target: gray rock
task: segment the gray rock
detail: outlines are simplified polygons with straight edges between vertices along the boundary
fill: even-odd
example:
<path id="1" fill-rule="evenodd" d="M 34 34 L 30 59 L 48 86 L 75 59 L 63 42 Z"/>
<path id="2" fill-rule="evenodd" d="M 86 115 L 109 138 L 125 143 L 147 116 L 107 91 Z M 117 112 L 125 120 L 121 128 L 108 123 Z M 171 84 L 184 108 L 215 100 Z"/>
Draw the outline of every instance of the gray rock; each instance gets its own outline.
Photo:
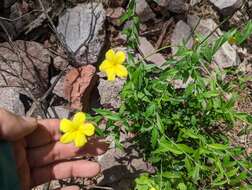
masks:
<path id="1" fill-rule="evenodd" d="M 102 170 L 102 177 L 98 179 L 99 186 L 100 185 L 104 185 L 121 186 L 119 187 L 124 186 L 125 188 L 125 183 L 123 182 L 126 178 L 129 184 L 127 185 L 131 186 L 134 180 L 134 178 L 138 176 L 139 174 L 144 172 L 153 173 L 155 172 L 155 168 L 145 161 L 144 160 L 141 155 L 139 150 L 132 144 L 126 141 L 124 143 L 125 148 L 123 151 L 113 147 L 108 150 L 105 154 L 98 157 L 98 162 L 100 163 Z M 121 188 L 116 188 L 119 189 L 123 189 Z"/>
<path id="2" fill-rule="evenodd" d="M 188 7 L 185 0 L 160 0 L 156 2 L 158 3 L 158 5 L 165 8 L 171 12 L 177 13 L 181 13 L 185 12 L 188 8 Z"/>
<path id="3" fill-rule="evenodd" d="M 145 22 L 151 19 L 155 18 L 155 15 L 148 4 L 145 0 L 137 0 L 136 3 L 136 13 L 139 17 L 142 22 Z"/>
<path id="4" fill-rule="evenodd" d="M 109 81 L 101 78 L 98 86 L 98 90 L 100 95 L 100 102 L 103 107 L 112 108 L 116 109 L 120 108 L 121 102 L 120 96 L 119 94 L 121 91 L 124 85 L 126 80 L 124 79 L 116 78 L 115 81 Z"/>
<path id="5" fill-rule="evenodd" d="M 16 114 L 21 115 L 25 115 L 25 109 L 23 104 L 20 99 L 19 94 L 20 89 L 18 88 L 12 87 L 8 87 L 6 88 L 2 88 L 0 91 L 0 107 L 3 108 L 4 108 Z"/>
<path id="6" fill-rule="evenodd" d="M 0 10 L 2 6 L 11 10 L 7 13 L 6 13 L 5 17 L 14 21 L 3 21 L 3 23 L 8 32 L 14 40 L 15 39 L 22 33 L 28 34 L 26 33 L 28 33 L 34 29 L 41 26 L 46 19 L 47 19 L 45 14 L 41 11 L 33 12 L 33 14 L 26 14 L 29 10 L 29 9 L 33 10 L 37 10 L 41 9 L 40 4 L 36 1 L 31 1 L 28 5 L 28 1 L 12 0 L 1 0 L 0 3 Z M 61 13 L 64 8 L 64 0 L 56 0 L 58 1 L 52 0 L 43 0 L 42 2 L 45 8 L 48 12 L 49 13 L 52 20 Z M 43 33 L 44 32 L 37 32 L 35 37 L 40 37 Z M 2 31 L 1 30 L 0 35 L 0 36 L 6 38 L 6 34 Z M 4 11 L 6 10 L 5 8 Z"/>
<path id="7" fill-rule="evenodd" d="M 190 3 L 191 6 L 194 6 L 202 1 L 203 0 L 191 0 Z"/>
<path id="8" fill-rule="evenodd" d="M 116 7 L 118 8 L 107 8 L 106 13 L 107 18 L 109 22 L 110 22 L 114 25 L 117 26 L 121 26 L 122 24 L 122 22 L 120 20 L 121 16 L 123 15 L 125 11 L 124 8 L 120 7 Z"/>
<path id="9" fill-rule="evenodd" d="M 105 35 L 104 24 L 106 16 L 103 7 L 101 3 L 96 3 L 93 2 L 89 3 L 78 4 L 75 8 L 67 9 L 64 14 L 60 16 L 58 28 L 57 27 L 58 32 L 62 34 L 68 47 L 76 54 L 77 60 L 79 65 L 82 65 L 90 63 L 93 64 L 97 62 L 99 56 L 105 41 Z"/>
<path id="10" fill-rule="evenodd" d="M 31 96 L 31 94 L 27 93 L 27 89 L 36 97 L 40 97 L 44 93 L 48 87 L 48 72 L 49 66 L 51 61 L 50 52 L 46 49 L 40 44 L 36 42 L 28 41 L 16 41 L 12 44 L 16 47 L 13 49 L 9 43 L 2 43 L 0 46 L 0 85 L 7 86 L 18 86 L 22 92 L 28 96 Z"/>
<path id="11" fill-rule="evenodd" d="M 219 67 L 222 68 L 226 68 L 230 67 L 237 66 L 240 64 L 240 59 L 234 47 L 232 46 L 227 42 L 217 51 L 217 52 L 214 57 L 213 62 L 214 63 Z M 217 26 L 217 24 L 211 19 L 202 19 L 199 24 L 195 31 L 197 33 L 199 33 L 204 36 L 208 36 Z M 199 18 L 200 17 L 189 15 L 188 18 L 188 23 L 193 29 L 197 25 Z M 208 41 L 211 43 L 212 42 L 218 38 L 219 36 L 223 34 L 221 30 L 217 28 L 216 32 L 211 35 Z"/>
<path id="12" fill-rule="evenodd" d="M 60 97 L 65 98 L 64 91 L 64 85 L 65 75 L 63 75 L 56 84 L 53 90 L 53 93 Z M 50 82 L 52 84 L 54 83 L 58 76 L 58 75 L 54 77 L 53 77 Z"/>
<path id="13" fill-rule="evenodd" d="M 184 22 L 185 21 L 180 20 L 176 25 L 171 37 L 172 53 L 174 56 L 179 48 L 175 46 L 178 46 L 183 45 L 188 39 L 188 43 L 187 41 L 186 45 L 188 48 L 192 48 L 193 44 L 193 41 L 191 27 Z"/>
<path id="14" fill-rule="evenodd" d="M 12 5 L 18 0 L 1 0 L 0 5 L 1 10 L 3 8 L 8 8 L 12 6 L 10 5 Z"/>
<path id="15" fill-rule="evenodd" d="M 242 0 L 210 0 L 210 1 L 220 12 L 223 16 L 227 16 L 231 15 L 237 10 L 241 7 L 242 3 L 243 3 Z"/>
<path id="16" fill-rule="evenodd" d="M 68 118 L 70 115 L 70 110 L 69 110 L 62 106 L 56 106 L 48 108 L 48 117 L 51 118 Z"/>
<path id="17" fill-rule="evenodd" d="M 64 70 L 64 69 L 68 64 L 68 63 L 67 59 L 66 59 L 61 56 L 56 56 L 55 58 L 54 56 L 53 63 L 53 64 L 55 68 L 60 70 Z"/>
<path id="18" fill-rule="evenodd" d="M 172 0 L 169 2 L 168 9 L 170 11 L 176 13 L 181 13 L 185 12 L 188 8 L 187 4 L 186 4 L 185 0 Z"/>
<path id="19" fill-rule="evenodd" d="M 158 0 L 157 3 L 158 5 L 164 7 L 168 6 L 171 0 Z"/>
<path id="20" fill-rule="evenodd" d="M 150 42 L 144 37 L 139 37 L 139 44 L 138 48 L 141 54 L 145 57 L 146 57 L 146 60 L 151 62 L 156 65 L 160 67 L 166 62 L 165 58 L 159 53 L 155 53 L 156 50 Z"/>

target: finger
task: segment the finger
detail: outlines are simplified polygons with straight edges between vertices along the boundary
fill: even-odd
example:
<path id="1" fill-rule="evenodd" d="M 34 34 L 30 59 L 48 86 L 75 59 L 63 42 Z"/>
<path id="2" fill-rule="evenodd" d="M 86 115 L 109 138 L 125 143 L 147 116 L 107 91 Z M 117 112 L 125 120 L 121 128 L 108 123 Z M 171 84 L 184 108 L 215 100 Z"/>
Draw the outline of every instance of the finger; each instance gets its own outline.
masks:
<path id="1" fill-rule="evenodd" d="M 60 161 L 73 158 L 73 157 L 87 155 L 87 154 L 97 156 L 95 155 L 100 155 L 104 153 L 107 149 L 108 148 L 108 144 L 103 142 L 100 142 L 101 139 L 90 139 L 90 141 L 82 148 L 78 148 L 73 145 L 75 144 L 63 144 L 59 142 L 49 144 L 44 146 L 28 149 L 28 161 L 30 165 L 30 167 L 39 167 L 47 165 L 57 161 Z"/>
<path id="2" fill-rule="evenodd" d="M 6 139 L 4 140 L 14 141 L 20 139 L 29 134 L 35 130 L 37 126 L 37 122 L 35 118 L 31 118 L 18 116 L 4 109 L 0 108 L 0 139 Z"/>
<path id="3" fill-rule="evenodd" d="M 63 162 L 55 164 L 49 165 L 45 167 L 40 168 L 36 168 L 32 170 L 31 174 L 33 181 L 33 186 L 35 186 L 49 181 L 55 179 L 62 179 L 72 177 L 93 177 L 97 175 L 100 171 L 100 167 L 98 163 L 88 161 L 84 160 L 77 160 L 79 161 L 75 161 Z"/>
<path id="4" fill-rule="evenodd" d="M 48 144 L 52 142 L 55 142 L 59 140 L 61 134 L 59 130 L 59 125 L 60 121 L 57 119 L 48 119 L 46 120 L 39 120 L 37 129 L 30 135 L 26 137 L 27 145 L 29 147 L 36 147 Z"/>

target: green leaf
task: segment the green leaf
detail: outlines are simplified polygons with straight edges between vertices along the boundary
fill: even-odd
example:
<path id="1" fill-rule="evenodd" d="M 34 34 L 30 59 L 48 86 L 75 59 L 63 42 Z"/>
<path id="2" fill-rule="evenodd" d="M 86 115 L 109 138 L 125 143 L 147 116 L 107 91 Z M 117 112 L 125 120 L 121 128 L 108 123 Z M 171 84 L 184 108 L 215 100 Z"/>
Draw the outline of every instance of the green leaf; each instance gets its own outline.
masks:
<path id="1" fill-rule="evenodd" d="M 212 185 L 214 187 L 220 187 L 229 182 L 228 181 L 227 179 L 225 180 L 224 180 L 217 182 L 213 182 Z"/>
<path id="2" fill-rule="evenodd" d="M 146 117 L 148 117 L 152 116 L 155 112 L 156 108 L 156 104 L 152 102 L 147 108 L 145 114 Z"/>
<path id="3" fill-rule="evenodd" d="M 239 170 L 239 168 L 235 168 L 233 169 L 226 173 L 226 174 L 228 177 L 232 177 L 236 175 L 237 175 L 237 174 Z"/>
<path id="4" fill-rule="evenodd" d="M 151 135 L 151 143 L 153 148 L 156 146 L 159 134 L 157 129 L 154 127 L 153 127 Z"/>
<path id="5" fill-rule="evenodd" d="M 221 177 L 219 178 L 222 178 L 224 173 L 224 168 L 223 170 L 222 164 L 219 158 L 216 158 L 215 161 L 216 166 L 219 170 L 221 175 L 220 174 Z"/>
<path id="6" fill-rule="evenodd" d="M 192 164 L 190 159 L 186 156 L 186 158 L 184 160 L 185 166 L 187 170 L 188 173 L 192 171 Z"/>
<path id="7" fill-rule="evenodd" d="M 156 113 L 156 121 L 157 123 L 156 124 L 158 128 L 161 133 L 165 133 L 164 126 L 160 117 L 158 113 Z"/>
<path id="8" fill-rule="evenodd" d="M 221 47 L 224 43 L 228 41 L 228 39 L 229 39 L 233 36 L 235 35 L 236 31 L 237 30 L 233 30 L 229 31 L 225 33 L 215 41 L 212 47 L 212 55 L 214 55 Z"/>
<path id="9" fill-rule="evenodd" d="M 211 144 L 207 145 L 207 146 L 213 149 L 220 150 L 227 150 L 229 147 L 229 145 L 217 144 Z"/>
<path id="10" fill-rule="evenodd" d="M 94 109 L 95 112 L 101 115 L 110 120 L 115 121 L 120 121 L 121 119 L 122 118 L 118 115 L 120 114 L 114 113 L 113 112 L 103 109 Z"/>
<path id="11" fill-rule="evenodd" d="M 201 95 L 205 98 L 210 98 L 219 96 L 219 93 L 216 91 L 209 91 L 207 92 L 206 92 L 202 94 Z"/>
<path id="12" fill-rule="evenodd" d="M 193 129 L 180 129 L 182 130 L 184 134 L 182 135 L 185 137 L 189 137 L 193 139 L 198 139 L 201 137 L 197 135 L 197 131 L 196 133 Z"/>
<path id="13" fill-rule="evenodd" d="M 250 20 L 245 26 L 243 30 L 241 32 L 237 32 L 235 36 L 236 42 L 237 45 L 241 45 L 244 41 L 250 37 L 252 33 L 252 21 Z"/>
<path id="14" fill-rule="evenodd" d="M 196 165 L 193 170 L 191 175 L 194 182 L 196 182 L 200 179 L 199 175 L 200 169 L 200 165 L 196 163 Z"/>
<path id="15" fill-rule="evenodd" d="M 175 145 L 179 148 L 177 149 L 184 151 L 186 153 L 193 153 L 194 152 L 193 148 L 190 147 L 185 144 L 177 144 Z"/>
<path id="16" fill-rule="evenodd" d="M 160 141 L 160 145 L 158 149 L 155 151 L 163 153 L 167 152 L 171 152 L 176 155 L 180 155 L 184 153 L 175 146 L 175 145 L 168 141 L 164 138 L 162 137 Z"/>
<path id="17" fill-rule="evenodd" d="M 183 183 L 179 183 L 177 187 L 179 190 L 187 190 L 187 188 L 185 184 Z"/>
<path id="18" fill-rule="evenodd" d="M 169 179 L 178 179 L 182 177 L 180 173 L 178 172 L 176 172 L 166 171 L 162 173 L 162 177 Z"/>

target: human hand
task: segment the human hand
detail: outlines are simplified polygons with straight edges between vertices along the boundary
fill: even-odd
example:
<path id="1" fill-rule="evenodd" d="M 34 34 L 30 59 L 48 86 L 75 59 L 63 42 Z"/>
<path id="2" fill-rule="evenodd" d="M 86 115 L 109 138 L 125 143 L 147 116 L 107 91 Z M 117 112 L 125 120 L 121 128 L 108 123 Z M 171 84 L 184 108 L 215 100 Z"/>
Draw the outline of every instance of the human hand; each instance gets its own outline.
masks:
<path id="1" fill-rule="evenodd" d="M 61 135 L 59 131 L 59 120 L 55 119 L 41 120 L 37 120 L 33 118 L 28 118 L 17 116 L 5 110 L 0 108 L 0 138 L 11 142 L 15 158 L 18 175 L 20 179 L 22 190 L 28 190 L 35 186 L 49 181 L 55 179 L 61 179 L 71 177 L 92 177 L 97 175 L 100 171 L 100 167 L 98 163 L 84 160 L 70 160 L 77 156 L 81 156 L 86 154 L 91 155 L 99 155 L 104 153 L 107 148 L 107 144 L 97 139 L 92 139 L 82 148 L 77 148 L 72 144 L 61 144 L 59 141 Z M 69 187 L 66 189 L 79 189 L 76 187 Z"/>

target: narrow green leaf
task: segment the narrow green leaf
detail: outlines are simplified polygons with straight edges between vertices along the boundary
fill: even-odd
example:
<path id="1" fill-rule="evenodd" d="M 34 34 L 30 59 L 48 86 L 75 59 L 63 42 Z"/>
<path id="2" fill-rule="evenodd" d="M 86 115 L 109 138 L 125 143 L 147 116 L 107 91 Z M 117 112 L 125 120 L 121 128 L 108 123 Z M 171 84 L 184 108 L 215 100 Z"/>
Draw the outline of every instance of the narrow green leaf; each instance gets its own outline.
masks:
<path id="1" fill-rule="evenodd" d="M 178 149 L 184 151 L 186 153 L 193 153 L 194 152 L 193 148 L 190 147 L 185 144 L 177 144 L 176 147 L 177 145 Z"/>
<path id="2" fill-rule="evenodd" d="M 196 163 L 196 165 L 193 170 L 192 173 L 192 177 L 194 181 L 195 182 L 196 182 L 200 179 L 199 175 L 200 169 L 200 165 Z"/>
<path id="3" fill-rule="evenodd" d="M 229 145 L 217 144 L 211 144 L 207 145 L 207 146 L 213 149 L 220 150 L 227 150 L 229 147 Z"/>
<path id="4" fill-rule="evenodd" d="M 162 173 L 162 177 L 169 179 L 178 179 L 182 177 L 180 173 L 178 172 L 174 172 L 166 171 Z"/>
<path id="5" fill-rule="evenodd" d="M 161 152 L 163 153 L 168 152 L 172 152 L 173 154 L 180 155 L 184 153 L 175 146 L 175 145 L 168 141 L 164 138 L 161 138 L 160 142 L 160 146 L 157 150 L 157 152 Z"/>
<path id="6" fill-rule="evenodd" d="M 179 183 L 177 187 L 179 190 L 187 190 L 187 188 L 185 184 L 183 183 Z"/>
<path id="7" fill-rule="evenodd" d="M 103 116 L 108 119 L 109 119 L 113 121 L 120 121 L 121 119 L 119 115 L 120 114 L 114 113 L 113 112 L 103 109 L 94 109 L 95 112 Z"/>
<path id="8" fill-rule="evenodd" d="M 151 137 L 151 143 L 153 148 L 156 146 L 159 134 L 157 128 L 156 130 L 155 125 L 152 130 Z"/>

